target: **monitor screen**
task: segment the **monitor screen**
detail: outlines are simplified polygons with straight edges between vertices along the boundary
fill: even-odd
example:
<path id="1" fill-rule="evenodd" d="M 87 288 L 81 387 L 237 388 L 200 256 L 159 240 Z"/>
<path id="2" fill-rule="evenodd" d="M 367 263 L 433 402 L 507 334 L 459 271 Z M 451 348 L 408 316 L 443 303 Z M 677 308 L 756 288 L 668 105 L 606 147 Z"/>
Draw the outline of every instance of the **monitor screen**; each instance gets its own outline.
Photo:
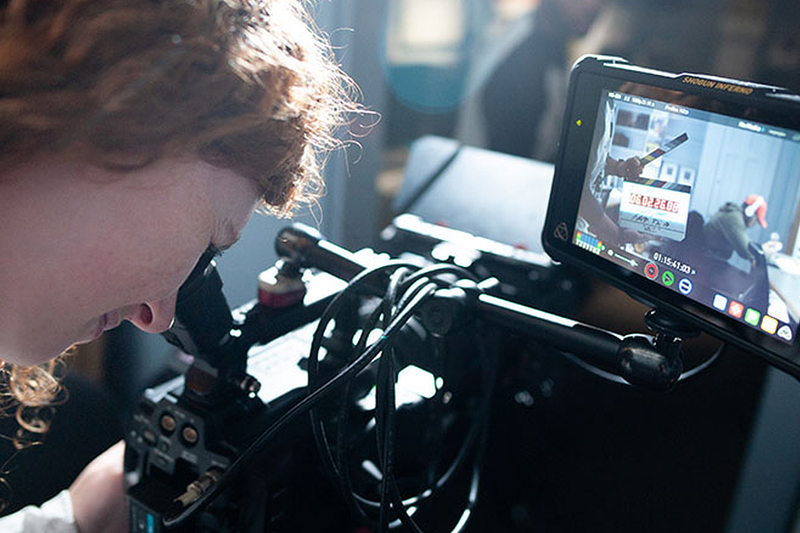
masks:
<path id="1" fill-rule="evenodd" d="M 643 94 L 658 94 L 658 89 L 625 91 L 603 89 L 602 93 L 572 243 L 763 333 L 787 343 L 794 342 L 800 314 L 800 132 L 693 107 L 693 97 L 682 98 L 675 91 L 665 102 Z"/>

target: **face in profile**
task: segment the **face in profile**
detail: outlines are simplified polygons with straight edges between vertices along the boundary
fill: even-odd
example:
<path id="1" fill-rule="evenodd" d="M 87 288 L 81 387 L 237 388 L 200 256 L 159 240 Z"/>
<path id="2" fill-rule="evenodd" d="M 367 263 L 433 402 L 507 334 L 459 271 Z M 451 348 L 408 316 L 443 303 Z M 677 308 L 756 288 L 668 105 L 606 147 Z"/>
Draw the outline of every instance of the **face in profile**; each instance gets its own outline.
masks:
<path id="1" fill-rule="evenodd" d="M 54 358 L 73 344 L 90 341 L 127 319 L 142 330 L 155 333 L 167 330 L 173 319 L 177 290 L 209 244 L 223 250 L 234 243 L 250 217 L 259 198 L 256 182 L 195 159 L 161 161 L 132 172 L 119 173 L 63 159 L 42 159 L 5 173 L 0 181 L 0 241 L 8 254 L 0 264 L 0 359 L 11 364 L 32 365 Z"/>

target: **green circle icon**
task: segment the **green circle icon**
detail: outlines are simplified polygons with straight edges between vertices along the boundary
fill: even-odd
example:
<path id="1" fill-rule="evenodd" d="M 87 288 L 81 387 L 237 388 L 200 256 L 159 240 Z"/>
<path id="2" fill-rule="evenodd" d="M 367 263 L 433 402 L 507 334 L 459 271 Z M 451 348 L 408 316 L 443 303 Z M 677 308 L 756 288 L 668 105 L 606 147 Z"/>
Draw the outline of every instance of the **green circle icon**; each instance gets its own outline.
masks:
<path id="1" fill-rule="evenodd" d="M 665 271 L 662 275 L 662 280 L 665 286 L 670 286 L 674 283 L 675 279 L 673 273 L 669 271 Z"/>

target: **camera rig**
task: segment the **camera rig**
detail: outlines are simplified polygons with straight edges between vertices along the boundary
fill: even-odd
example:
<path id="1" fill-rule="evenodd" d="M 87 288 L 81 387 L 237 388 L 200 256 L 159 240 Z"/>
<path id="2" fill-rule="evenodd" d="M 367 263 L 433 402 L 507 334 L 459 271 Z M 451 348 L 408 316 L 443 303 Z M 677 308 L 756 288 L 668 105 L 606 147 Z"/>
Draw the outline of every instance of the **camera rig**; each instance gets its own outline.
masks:
<path id="1" fill-rule="evenodd" d="M 259 299 L 231 312 L 210 254 L 204 256 L 180 290 L 175 324 L 164 336 L 193 359 L 185 374 L 144 393 L 127 434 L 125 467 L 130 487 L 131 531 L 351 531 L 360 526 L 377 532 L 400 527 L 407 531 L 463 531 L 476 505 L 502 337 L 511 334 L 532 338 L 578 358 L 602 375 L 619 377 L 641 389 L 668 391 L 682 376 L 681 339 L 694 335 L 692 329 L 660 312 L 651 312 L 646 320 L 655 335 L 620 335 L 499 297 L 496 278 L 481 279 L 460 266 L 393 259 L 366 249 L 354 254 L 327 241 L 310 228 L 296 224 L 281 231 L 275 241 L 281 260 L 260 276 Z"/>

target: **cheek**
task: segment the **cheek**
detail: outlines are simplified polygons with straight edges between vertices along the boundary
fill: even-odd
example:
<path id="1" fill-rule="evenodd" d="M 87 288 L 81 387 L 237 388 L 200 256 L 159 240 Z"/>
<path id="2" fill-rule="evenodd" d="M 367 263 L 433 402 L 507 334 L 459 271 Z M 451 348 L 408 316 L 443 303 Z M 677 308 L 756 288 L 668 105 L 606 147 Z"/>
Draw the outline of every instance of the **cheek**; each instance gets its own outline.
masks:
<path id="1" fill-rule="evenodd" d="M 83 283 L 82 303 L 89 318 L 124 307 L 161 300 L 174 294 L 193 267 L 213 233 L 214 223 L 203 188 L 189 175 L 169 187 L 135 186 L 126 182 L 114 182 L 111 186 L 118 187 L 93 204 L 92 209 L 83 211 L 81 220 L 75 222 L 75 248 L 70 251 L 76 277 Z"/>
<path id="2" fill-rule="evenodd" d="M 156 301 L 163 299 L 175 294 L 194 266 L 208 243 L 211 231 L 208 223 L 189 216 L 185 209 L 181 211 L 174 211 L 172 216 L 168 218 L 154 216 L 144 222 L 131 246 L 120 247 L 115 259 L 119 269 L 119 278 L 116 283 L 123 295 L 121 299 L 125 305 Z"/>
<path id="3" fill-rule="evenodd" d="M 192 247 L 191 249 L 167 250 L 163 253 L 140 259 L 129 264 L 124 276 L 118 282 L 120 289 L 120 300 L 126 305 L 157 301 L 174 295 L 188 276 L 195 264 L 201 252 Z"/>
<path id="4" fill-rule="evenodd" d="M 153 228 L 117 239 L 106 238 L 97 242 L 95 249 L 86 254 L 90 261 L 83 277 L 89 285 L 85 289 L 86 305 L 90 307 L 92 316 L 146 302 L 155 302 L 174 295 L 193 267 L 207 244 L 208 237 L 196 228 L 183 228 L 173 224 L 161 230 Z"/>

